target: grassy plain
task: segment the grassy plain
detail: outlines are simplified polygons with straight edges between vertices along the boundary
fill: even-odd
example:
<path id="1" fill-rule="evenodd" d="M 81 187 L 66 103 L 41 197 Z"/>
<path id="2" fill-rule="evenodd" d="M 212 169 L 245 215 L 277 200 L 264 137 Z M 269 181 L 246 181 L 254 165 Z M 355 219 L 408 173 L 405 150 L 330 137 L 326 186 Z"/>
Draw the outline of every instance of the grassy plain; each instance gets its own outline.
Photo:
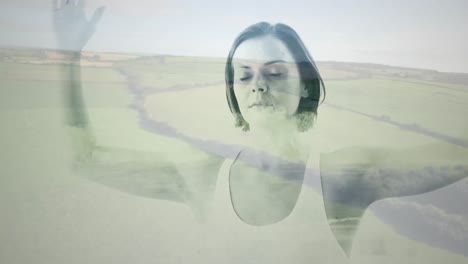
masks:
<path id="1" fill-rule="evenodd" d="M 0 169 L 0 212 L 4 213 L 0 222 L 0 263 L 32 263 L 41 258 L 51 263 L 116 263 L 123 259 L 129 260 L 136 255 L 145 260 L 164 259 L 163 251 L 167 248 L 181 246 L 169 238 L 173 234 L 168 231 L 183 219 L 191 217 L 189 209 L 178 204 L 135 197 L 98 185 L 76 179 L 70 171 L 71 153 L 68 133 L 63 121 L 63 83 L 59 60 L 37 57 L 44 53 L 28 53 L 18 56 L 12 55 L 0 62 L 0 141 L 2 165 Z M 166 151 L 169 158 L 183 155 L 191 155 L 189 143 L 147 131 L 141 127 L 141 116 L 130 106 L 136 102 L 152 120 L 165 123 L 181 134 L 192 138 L 232 144 L 240 142 L 239 131 L 233 128 L 233 120 L 226 104 L 224 85 L 224 59 L 162 56 L 146 57 L 115 55 L 101 55 L 98 60 L 93 54 L 87 58 L 82 71 L 82 84 L 90 118 L 98 141 L 101 145 L 144 151 Z M 444 83 L 434 77 L 420 78 L 425 71 L 412 70 L 406 75 L 401 73 L 405 69 L 380 66 L 377 71 L 370 65 L 351 65 L 327 62 L 318 64 L 324 75 L 327 93 L 326 101 L 320 106 L 318 123 L 314 131 L 324 150 L 332 151 L 347 146 L 372 146 L 398 148 L 407 148 L 437 142 L 451 144 L 436 137 L 413 130 L 403 129 L 388 120 L 394 121 L 398 124 L 416 124 L 424 129 L 468 142 L 468 85 L 460 83 Z M 378 263 L 466 263 L 466 258 L 454 253 L 413 241 L 399 234 L 391 227 L 369 213 L 365 217 L 355 245 L 355 263 L 375 263 L 377 254 Z M 144 99 L 138 101 L 134 91 L 129 90 L 129 79 L 121 71 L 134 78 L 136 89 Z M 189 231 L 183 226 L 179 233 Z M 86 254 L 76 253 L 77 247 Z M 44 62 L 32 64 L 27 61 Z"/>

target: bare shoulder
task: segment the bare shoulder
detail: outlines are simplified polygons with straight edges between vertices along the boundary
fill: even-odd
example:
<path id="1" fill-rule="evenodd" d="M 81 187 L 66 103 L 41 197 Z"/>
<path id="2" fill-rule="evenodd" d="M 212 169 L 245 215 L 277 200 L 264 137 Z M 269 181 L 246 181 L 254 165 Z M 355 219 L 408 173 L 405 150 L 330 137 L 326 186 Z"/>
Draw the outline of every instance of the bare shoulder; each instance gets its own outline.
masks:
<path id="1" fill-rule="evenodd" d="M 178 173 L 183 179 L 188 189 L 190 189 L 192 193 L 198 193 L 200 196 L 204 193 L 211 192 L 215 185 L 218 174 L 222 164 L 224 162 L 225 158 L 221 156 L 210 154 L 204 153 L 204 154 L 190 160 L 176 161 L 172 162 L 174 167 Z"/>
<path id="2" fill-rule="evenodd" d="M 321 177 L 324 194 L 335 200 L 364 201 L 369 204 L 377 200 L 386 198 L 422 194 L 449 185 L 468 176 L 466 149 L 444 144 L 432 144 L 417 147 L 402 149 L 376 148 L 366 148 L 360 147 L 348 148 L 322 155 L 321 160 Z"/>
<path id="3" fill-rule="evenodd" d="M 322 186 L 325 200 L 336 202 L 342 204 L 347 204 L 364 208 L 380 198 L 381 183 L 374 172 L 379 162 L 386 154 L 382 149 L 374 148 L 350 147 L 321 155 L 320 162 Z"/>
<path id="4" fill-rule="evenodd" d="M 326 168 L 336 168 L 342 166 L 361 164 L 369 164 L 374 163 L 382 159 L 389 154 L 389 150 L 386 150 L 382 148 L 362 147 L 348 147 L 326 153 L 321 153 L 321 164 Z"/>

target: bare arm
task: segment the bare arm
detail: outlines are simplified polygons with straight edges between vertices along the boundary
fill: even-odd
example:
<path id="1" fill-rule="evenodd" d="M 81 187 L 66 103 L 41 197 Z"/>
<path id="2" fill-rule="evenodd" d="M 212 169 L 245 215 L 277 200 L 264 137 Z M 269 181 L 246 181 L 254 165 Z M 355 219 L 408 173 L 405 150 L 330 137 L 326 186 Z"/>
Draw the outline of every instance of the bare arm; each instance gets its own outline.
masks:
<path id="1" fill-rule="evenodd" d="M 460 180 L 468 176 L 468 149 L 447 144 L 435 144 L 403 150 L 393 150 L 373 148 L 348 148 L 321 156 L 321 173 L 325 207 L 330 225 L 337 239 L 347 254 L 349 254 L 353 238 L 361 217 L 369 205 L 376 201 L 386 198 L 414 195 L 420 194 L 438 189 Z"/>
<path id="2" fill-rule="evenodd" d="M 67 62 L 61 69 L 64 82 L 63 87 L 64 102 L 66 111 L 65 116 L 65 121 L 70 131 L 74 156 L 74 168 L 82 176 L 95 182 L 139 196 L 182 202 L 190 205 L 197 206 L 201 196 L 208 194 L 215 181 L 222 159 L 211 156 L 190 146 L 182 146 L 181 149 L 188 149 L 190 153 L 194 153 L 195 158 L 180 159 L 175 162 L 167 158 L 165 151 L 161 146 L 157 146 L 153 152 L 146 152 L 104 147 L 99 145 L 95 139 L 82 92 L 80 60 L 80 52 L 91 36 L 96 24 L 103 12 L 103 8 L 98 9 L 89 21 L 85 18 L 82 0 L 76 4 L 62 1 L 59 6 L 55 2 L 54 11 L 54 23 L 59 45 Z M 176 140 L 167 138 L 167 145 L 185 145 Z M 188 175 L 181 175 L 188 171 L 194 174 Z"/>
<path id="3" fill-rule="evenodd" d="M 420 147 L 401 150 L 390 150 L 378 148 L 350 148 L 324 155 L 322 164 L 326 170 L 325 174 L 329 177 L 328 181 L 337 181 L 334 185 L 341 189 L 346 188 L 350 196 L 346 198 L 350 200 L 355 192 L 349 188 L 354 188 L 360 192 L 360 199 L 367 195 L 372 200 L 420 194 L 438 189 L 468 177 L 468 150 L 454 145 L 444 144 L 433 144 Z"/>
<path id="4" fill-rule="evenodd" d="M 95 145 L 94 137 L 89 122 L 81 88 L 81 72 L 80 63 L 82 50 L 94 33 L 96 25 L 102 16 L 104 11 L 104 7 L 97 8 L 89 21 L 86 17 L 83 0 L 78 1 L 60 0 L 53 0 L 52 7 L 53 23 L 59 50 L 64 59 L 65 63 L 61 68 L 61 72 L 63 83 L 64 106 L 66 111 L 65 116 L 65 122 L 70 128 L 73 144 L 75 158 L 79 160 L 91 159 L 91 154 Z"/>

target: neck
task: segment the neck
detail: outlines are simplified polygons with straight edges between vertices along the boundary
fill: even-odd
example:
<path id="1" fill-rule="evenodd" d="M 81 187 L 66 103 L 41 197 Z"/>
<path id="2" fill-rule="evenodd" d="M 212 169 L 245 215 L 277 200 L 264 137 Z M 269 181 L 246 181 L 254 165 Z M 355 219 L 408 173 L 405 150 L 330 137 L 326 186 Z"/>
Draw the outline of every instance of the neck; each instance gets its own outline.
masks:
<path id="1" fill-rule="evenodd" d="M 246 136 L 246 142 L 248 147 L 256 150 L 265 152 L 270 155 L 288 161 L 306 163 L 309 150 L 308 140 L 303 140 L 304 136 L 304 133 L 298 132 L 294 122 L 293 124 L 288 124 L 281 126 L 281 129 L 252 129 Z"/>

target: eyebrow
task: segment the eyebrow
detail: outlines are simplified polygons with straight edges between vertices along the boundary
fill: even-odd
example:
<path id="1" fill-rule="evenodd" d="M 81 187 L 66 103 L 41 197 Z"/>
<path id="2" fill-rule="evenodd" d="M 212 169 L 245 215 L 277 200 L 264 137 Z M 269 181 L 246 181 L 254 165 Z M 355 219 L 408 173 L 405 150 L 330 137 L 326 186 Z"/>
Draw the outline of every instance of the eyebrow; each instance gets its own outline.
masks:
<path id="1" fill-rule="evenodd" d="M 263 64 L 265 66 L 266 66 L 277 63 L 286 63 L 286 61 L 282 60 L 272 60 L 274 61 L 270 61 Z M 249 69 L 251 68 L 250 66 L 242 65 L 239 67 L 245 69 Z M 251 62 L 256 62 L 254 61 L 248 61 Z"/>
<path id="2" fill-rule="evenodd" d="M 269 65 L 277 63 L 286 63 L 286 61 L 282 60 L 275 60 L 271 61 L 264 63 L 265 67 L 267 65 Z"/>

